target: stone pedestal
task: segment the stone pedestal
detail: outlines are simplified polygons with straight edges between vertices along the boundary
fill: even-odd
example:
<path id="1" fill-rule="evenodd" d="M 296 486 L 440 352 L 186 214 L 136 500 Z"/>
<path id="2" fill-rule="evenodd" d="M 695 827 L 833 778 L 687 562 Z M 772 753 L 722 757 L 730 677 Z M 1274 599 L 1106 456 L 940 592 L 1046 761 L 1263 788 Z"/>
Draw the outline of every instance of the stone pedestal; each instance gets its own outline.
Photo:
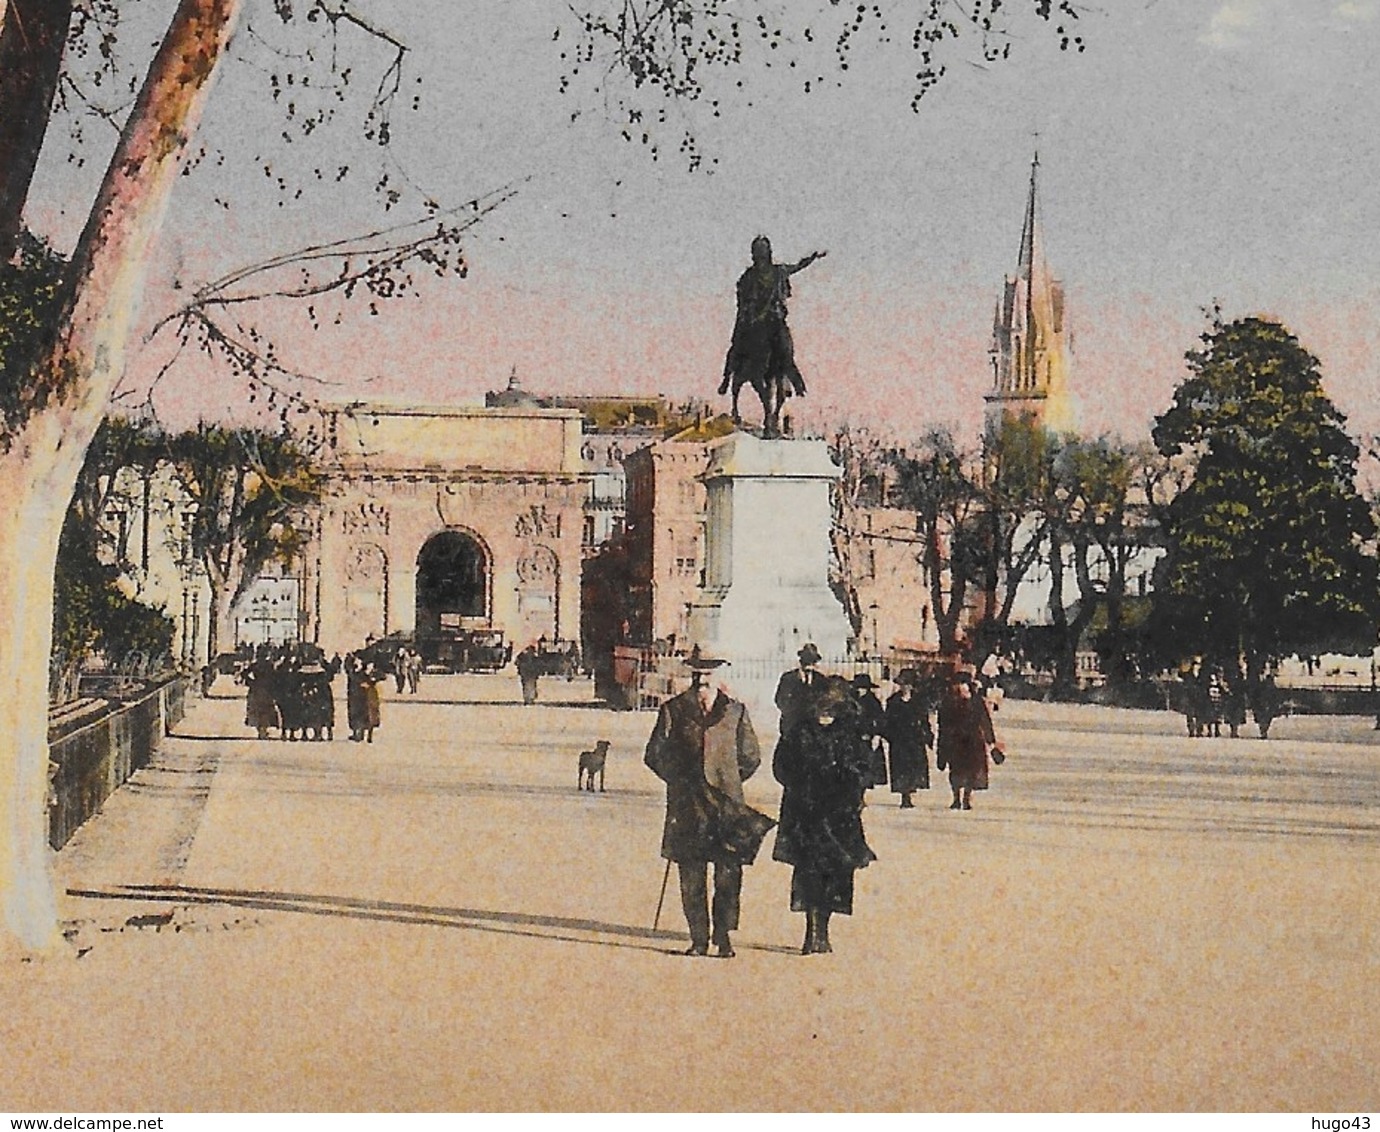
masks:
<path id="1" fill-rule="evenodd" d="M 690 641 L 731 662 L 721 675 L 732 691 L 747 704 L 759 732 L 774 733 L 779 722 L 772 698 L 779 674 L 796 665 L 799 647 L 811 640 L 827 660 L 846 656 L 852 634 L 846 612 L 829 587 L 831 506 L 830 486 L 841 474 L 823 441 L 764 439 L 736 432 L 712 448 L 703 478 L 708 492 L 705 581 L 689 612 Z"/>

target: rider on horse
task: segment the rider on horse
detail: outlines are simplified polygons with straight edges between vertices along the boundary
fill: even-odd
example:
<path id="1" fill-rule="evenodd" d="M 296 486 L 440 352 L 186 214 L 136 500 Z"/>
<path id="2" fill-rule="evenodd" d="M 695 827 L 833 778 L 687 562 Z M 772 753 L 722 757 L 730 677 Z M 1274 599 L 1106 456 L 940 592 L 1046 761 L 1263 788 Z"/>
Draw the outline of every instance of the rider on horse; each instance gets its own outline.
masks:
<path id="1" fill-rule="evenodd" d="M 737 316 L 719 393 L 733 392 L 734 416 L 737 420 L 737 396 L 744 383 L 754 387 L 763 401 L 765 429 L 769 435 L 776 435 L 780 405 L 786 396 L 805 394 L 805 384 L 794 358 L 793 341 L 786 321 L 787 300 L 791 292 L 789 277 L 827 253 L 816 252 L 793 264 L 774 264 L 770 242 L 765 236 L 758 236 L 751 245 L 753 264 L 743 272 L 737 283 Z"/>

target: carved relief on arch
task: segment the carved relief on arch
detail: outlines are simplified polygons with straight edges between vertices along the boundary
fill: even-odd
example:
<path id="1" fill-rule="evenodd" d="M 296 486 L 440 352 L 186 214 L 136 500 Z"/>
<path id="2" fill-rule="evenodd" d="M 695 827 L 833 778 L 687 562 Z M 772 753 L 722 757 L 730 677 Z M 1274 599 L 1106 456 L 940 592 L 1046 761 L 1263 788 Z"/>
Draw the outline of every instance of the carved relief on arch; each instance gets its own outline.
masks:
<path id="1" fill-rule="evenodd" d="M 343 533 L 350 536 L 373 535 L 388 535 L 391 521 L 389 509 L 384 505 L 372 500 L 364 500 L 344 508 L 340 512 L 340 528 Z"/>
<path id="2" fill-rule="evenodd" d="M 559 638 L 559 561 L 556 554 L 550 547 L 538 544 L 528 547 L 516 562 L 519 629 L 519 636 L 525 644 L 544 638 L 552 640 Z"/>
<path id="3" fill-rule="evenodd" d="M 387 555 L 378 545 L 365 543 L 354 546 L 350 551 L 346 559 L 345 570 L 347 581 L 354 583 L 365 583 L 385 579 L 387 574 Z"/>
<path id="4" fill-rule="evenodd" d="M 514 521 L 514 538 L 529 539 L 548 537 L 561 538 L 561 516 L 558 510 L 553 514 L 548 511 L 546 504 L 542 503 L 529 506 L 517 515 Z"/>
<path id="5" fill-rule="evenodd" d="M 525 588 L 551 590 L 555 590 L 559 571 L 559 563 L 557 555 L 550 547 L 543 545 L 535 545 L 526 550 L 517 562 L 516 571 L 520 582 Z"/>

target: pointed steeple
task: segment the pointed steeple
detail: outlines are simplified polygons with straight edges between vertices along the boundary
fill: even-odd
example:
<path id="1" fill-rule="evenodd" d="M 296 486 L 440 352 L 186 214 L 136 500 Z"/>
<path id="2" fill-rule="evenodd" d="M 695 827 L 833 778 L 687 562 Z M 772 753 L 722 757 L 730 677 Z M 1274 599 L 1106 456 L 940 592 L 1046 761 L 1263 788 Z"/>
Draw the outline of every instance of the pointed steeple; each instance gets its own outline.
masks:
<path id="1" fill-rule="evenodd" d="M 1068 366 L 1068 346 L 1064 323 L 1064 294 L 1062 284 L 1051 277 L 1045 257 L 1038 198 L 1039 151 L 1033 158 L 1016 275 L 1007 277 L 997 308 L 991 353 L 995 386 L 987 396 L 989 425 L 1006 416 L 1027 417 L 1055 431 L 1068 431 L 1074 423 L 1065 385 Z"/>
<path id="2" fill-rule="evenodd" d="M 1043 252 L 1037 205 L 1037 177 L 1039 165 L 1038 150 L 1033 158 L 1030 176 L 1029 190 L 1018 263 L 1021 274 L 1028 277 L 1036 264 L 1043 260 Z"/>

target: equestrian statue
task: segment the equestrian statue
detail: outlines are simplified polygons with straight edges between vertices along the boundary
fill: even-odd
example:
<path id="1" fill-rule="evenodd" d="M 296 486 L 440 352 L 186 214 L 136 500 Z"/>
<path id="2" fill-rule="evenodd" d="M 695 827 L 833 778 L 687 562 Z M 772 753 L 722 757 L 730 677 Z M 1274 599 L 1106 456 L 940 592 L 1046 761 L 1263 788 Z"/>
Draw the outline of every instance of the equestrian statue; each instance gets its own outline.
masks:
<path id="1" fill-rule="evenodd" d="M 773 263 L 771 243 L 765 236 L 757 236 L 751 244 L 752 265 L 743 272 L 737 283 L 737 314 L 731 343 L 725 361 L 723 380 L 718 391 L 721 396 L 731 390 L 734 422 L 740 422 L 738 399 L 743 385 L 750 385 L 757 393 L 763 405 L 763 436 L 773 438 L 781 436 L 780 412 L 786 397 L 804 395 L 807 389 L 795 359 L 791 334 L 787 324 L 787 300 L 791 293 L 790 276 L 826 255 L 825 251 L 814 252 L 794 264 Z"/>

